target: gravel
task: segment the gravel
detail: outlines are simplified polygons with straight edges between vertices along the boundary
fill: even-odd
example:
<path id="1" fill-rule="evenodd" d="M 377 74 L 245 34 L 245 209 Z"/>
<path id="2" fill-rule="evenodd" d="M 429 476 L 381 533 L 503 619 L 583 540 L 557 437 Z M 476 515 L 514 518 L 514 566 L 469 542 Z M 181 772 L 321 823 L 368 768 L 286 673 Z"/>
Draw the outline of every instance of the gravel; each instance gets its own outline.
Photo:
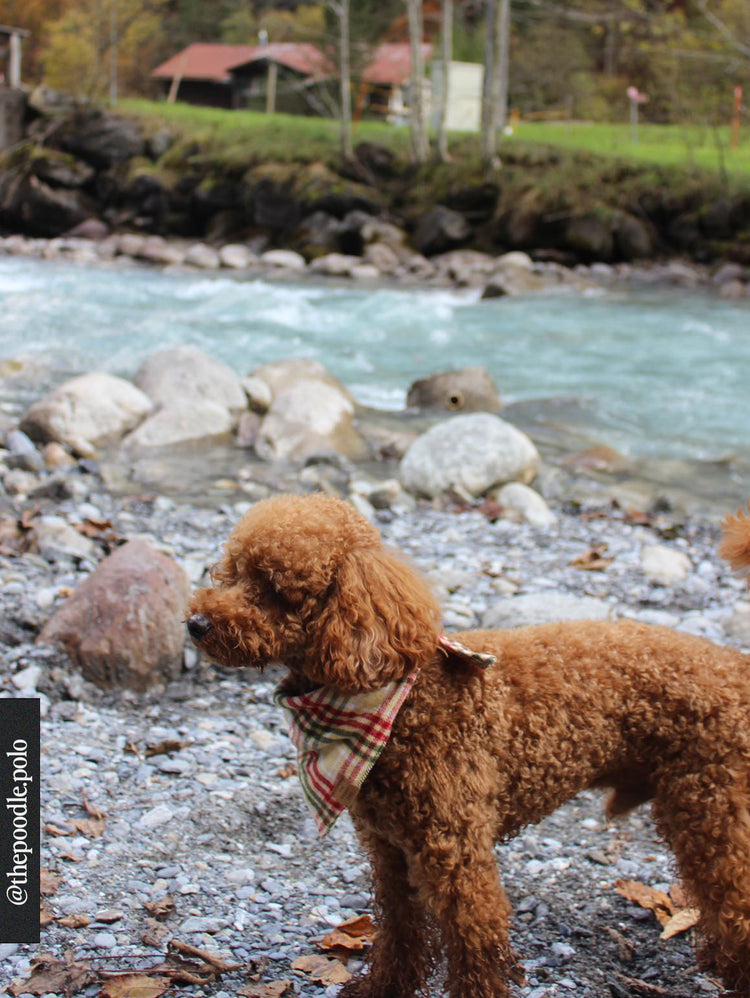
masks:
<path id="1" fill-rule="evenodd" d="M 337 986 L 318 984 L 291 968 L 333 925 L 370 909 L 368 869 L 345 814 L 325 840 L 318 839 L 294 773 L 294 752 L 271 694 L 278 675 L 219 671 L 186 647 L 184 675 L 167 687 L 144 694 L 98 690 L 80 678 L 60 651 L 33 644 L 35 635 L 54 609 L 91 569 L 96 560 L 27 554 L 0 558 L 0 650 L 4 654 L 0 696 L 40 696 L 42 707 L 42 866 L 60 874 L 59 887 L 45 901 L 54 918 L 43 930 L 40 945 L 0 945 L 0 982 L 27 978 L 31 959 L 41 951 L 91 962 L 96 970 L 141 970 L 159 962 L 173 937 L 239 965 L 209 984 L 179 985 L 179 994 L 233 996 L 253 973 L 266 982 L 289 977 L 300 996 L 335 996 Z M 386 541 L 404 550 L 433 580 L 444 602 L 447 629 L 480 625 L 485 614 L 512 595 L 557 594 L 599 600 L 612 613 L 675 626 L 726 643 L 725 621 L 746 590 L 716 558 L 717 527 L 695 517 L 674 525 L 662 516 L 643 525 L 611 507 L 596 512 L 556 507 L 557 524 L 544 530 L 466 511 L 419 506 L 414 510 L 376 514 Z M 605 820 L 600 795 L 587 791 L 497 850 L 502 876 L 515 910 L 514 943 L 524 961 L 529 983 L 513 993 L 531 998 L 717 994 L 716 984 L 696 970 L 690 932 L 662 942 L 655 916 L 621 897 L 612 886 L 622 877 L 665 889 L 676 879 L 671 857 L 655 834 L 647 807 L 613 823 Z M 54 512 L 71 524 L 83 514 L 111 523 L 110 538 L 144 537 L 175 556 L 198 585 L 245 505 L 205 508 L 162 497 L 118 497 L 104 492 L 55 501 Z M 643 572 L 642 550 L 655 542 L 686 554 L 691 568 L 684 579 L 667 587 L 653 584 Z M 601 571 L 583 571 L 570 562 L 602 543 L 613 561 Z M 86 803 L 107 815 L 101 835 L 85 832 Z M 153 918 L 145 906 L 169 896 L 173 904 L 158 922 L 163 934 L 155 939 Z M 96 995 L 100 985 L 91 983 L 82 993 Z M 432 993 L 443 993 L 438 975 Z"/>

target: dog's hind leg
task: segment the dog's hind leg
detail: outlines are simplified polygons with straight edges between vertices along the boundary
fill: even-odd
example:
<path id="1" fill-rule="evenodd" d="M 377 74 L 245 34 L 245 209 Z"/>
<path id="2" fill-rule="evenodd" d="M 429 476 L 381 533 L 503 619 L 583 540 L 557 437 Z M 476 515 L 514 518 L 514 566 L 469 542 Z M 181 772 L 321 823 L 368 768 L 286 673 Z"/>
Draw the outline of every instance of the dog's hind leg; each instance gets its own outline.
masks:
<path id="1" fill-rule="evenodd" d="M 377 934 L 370 953 L 368 972 L 347 982 L 339 993 L 340 998 L 411 998 L 418 993 L 423 993 L 434 959 L 434 932 L 431 932 L 426 913 L 414 889 L 409 885 L 407 864 L 403 851 L 374 834 L 360 832 L 360 837 L 368 852 L 372 867 L 374 882 L 374 905 Z"/>
<path id="2" fill-rule="evenodd" d="M 700 771 L 679 775 L 666 773 L 659 782 L 653 810 L 658 826 L 675 853 L 685 888 L 701 913 L 699 928 L 703 939 L 702 954 L 705 963 L 719 973 L 724 983 L 735 995 L 750 998 L 750 780 L 747 762 L 743 760 L 741 765 L 733 766 L 724 761 L 708 762 Z"/>

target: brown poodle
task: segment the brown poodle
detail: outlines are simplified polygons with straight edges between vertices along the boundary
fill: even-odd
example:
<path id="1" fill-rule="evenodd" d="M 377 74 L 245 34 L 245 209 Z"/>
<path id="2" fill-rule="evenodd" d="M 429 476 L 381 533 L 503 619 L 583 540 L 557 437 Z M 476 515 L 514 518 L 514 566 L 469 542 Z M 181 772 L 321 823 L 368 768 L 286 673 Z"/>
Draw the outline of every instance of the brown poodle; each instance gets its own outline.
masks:
<path id="1" fill-rule="evenodd" d="M 377 530 L 344 501 L 318 496 L 280 496 L 256 504 L 239 522 L 214 573 L 215 586 L 197 591 L 190 605 L 189 632 L 198 646 L 223 666 L 262 666 L 281 661 L 289 668 L 282 692 L 288 703 L 312 702 L 321 692 L 343 706 L 396 689 L 403 701 L 381 754 L 341 798 L 372 861 L 379 931 L 367 974 L 352 979 L 340 993 L 347 998 L 406 998 L 424 990 L 440 950 L 446 955 L 451 998 L 503 998 L 520 973 L 509 943 L 510 906 L 500 883 L 493 846 L 542 818 L 586 787 L 611 787 L 607 813 L 614 816 L 650 799 L 658 828 L 675 853 L 686 890 L 701 912 L 700 928 L 706 948 L 727 987 L 748 998 L 750 982 L 750 657 L 692 635 L 634 622 L 575 621 L 501 631 L 472 631 L 453 636 L 470 650 L 494 655 L 496 662 L 485 669 L 469 655 L 440 644 L 440 612 L 425 582 L 401 557 L 383 548 Z M 750 514 L 727 519 L 722 553 L 736 569 L 750 568 Z"/>

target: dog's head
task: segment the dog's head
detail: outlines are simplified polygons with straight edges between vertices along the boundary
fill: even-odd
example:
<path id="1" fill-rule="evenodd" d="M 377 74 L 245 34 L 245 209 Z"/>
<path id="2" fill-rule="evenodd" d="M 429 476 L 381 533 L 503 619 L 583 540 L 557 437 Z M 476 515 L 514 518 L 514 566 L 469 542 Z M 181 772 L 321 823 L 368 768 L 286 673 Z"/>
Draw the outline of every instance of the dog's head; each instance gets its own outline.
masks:
<path id="1" fill-rule="evenodd" d="M 279 661 L 308 683 L 350 692 L 374 689 L 405 676 L 416 665 L 430 659 L 437 647 L 439 609 L 423 579 L 398 555 L 385 550 L 376 529 L 344 501 L 321 495 L 304 496 L 278 496 L 256 504 L 239 522 L 228 541 L 221 561 L 212 571 L 214 586 L 197 591 L 190 602 L 187 626 L 193 641 L 211 658 L 223 666 L 259 668 Z"/>

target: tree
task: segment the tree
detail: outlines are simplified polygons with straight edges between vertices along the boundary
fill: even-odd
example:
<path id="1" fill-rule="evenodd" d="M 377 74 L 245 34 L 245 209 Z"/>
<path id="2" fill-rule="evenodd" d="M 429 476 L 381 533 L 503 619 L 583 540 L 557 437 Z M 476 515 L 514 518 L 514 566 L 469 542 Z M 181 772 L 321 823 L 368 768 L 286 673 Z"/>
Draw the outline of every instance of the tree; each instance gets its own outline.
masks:
<path id="1" fill-rule="evenodd" d="M 428 157 L 429 149 L 425 118 L 424 93 L 424 80 L 425 70 L 422 52 L 423 29 L 423 11 L 422 0 L 406 0 L 409 30 L 409 40 L 411 56 L 410 113 L 412 155 L 417 163 L 425 163 Z"/>
<path id="2" fill-rule="evenodd" d="M 436 149 L 438 158 L 444 162 L 449 159 L 447 144 L 446 122 L 450 77 L 450 64 L 452 60 L 453 20 L 453 0 L 442 0 L 441 11 L 441 39 L 440 60 L 442 68 L 442 86 L 436 137 Z"/>
<path id="3" fill-rule="evenodd" d="M 482 116 L 481 149 L 483 163 L 488 170 L 497 167 L 497 151 L 498 133 L 506 125 L 507 113 L 509 74 L 510 0 L 486 0 L 486 34 Z"/>
<path id="4" fill-rule="evenodd" d="M 160 16 L 168 0 L 75 0 L 61 17 L 48 26 L 46 41 L 40 53 L 45 81 L 54 88 L 69 92 L 81 97 L 102 97 L 108 94 L 111 100 L 117 98 L 120 78 L 132 89 L 146 76 L 142 65 L 150 63 L 149 49 L 161 28 Z"/>
<path id="5" fill-rule="evenodd" d="M 341 155 L 346 160 L 353 159 L 351 100 L 351 33 L 350 0 L 329 0 L 329 6 L 338 19 L 339 29 L 339 42 L 338 47 L 340 91 L 340 143 Z"/>

